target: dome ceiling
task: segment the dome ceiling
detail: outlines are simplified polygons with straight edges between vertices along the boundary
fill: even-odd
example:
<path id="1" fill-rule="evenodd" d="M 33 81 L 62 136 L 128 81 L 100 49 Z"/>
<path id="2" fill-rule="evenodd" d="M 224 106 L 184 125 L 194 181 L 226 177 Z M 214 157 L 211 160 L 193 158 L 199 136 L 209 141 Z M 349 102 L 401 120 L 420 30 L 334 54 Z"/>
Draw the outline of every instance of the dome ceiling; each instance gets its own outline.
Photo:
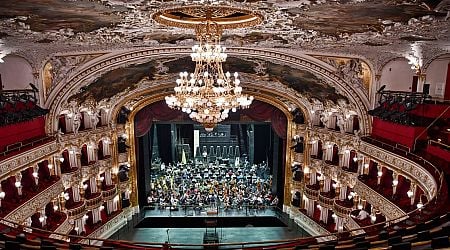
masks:
<path id="1" fill-rule="evenodd" d="M 449 16 L 450 0 L 399 1 L 385 0 L 338 0 L 334 1 L 322 0 L 300 1 L 290 0 L 267 0 L 265 1 L 244 1 L 251 9 L 259 11 L 264 17 L 264 21 L 255 27 L 226 31 L 223 37 L 223 43 L 233 46 L 256 46 L 294 48 L 310 51 L 363 56 L 370 59 L 376 58 L 380 52 L 389 53 L 394 50 L 398 57 L 411 51 L 411 43 L 418 43 L 426 49 L 445 52 L 450 48 Z M 18 51 L 36 57 L 40 55 L 44 58 L 50 53 L 80 50 L 119 49 L 140 46 L 172 45 L 176 44 L 191 45 L 194 41 L 193 30 L 163 26 L 152 20 L 151 15 L 163 7 L 179 5 L 190 0 L 181 1 L 111 0 L 92 1 L 82 0 L 67 1 L 63 0 L 22 0 L 20 1 L 1 1 L 0 5 L 1 51 L 5 52 Z M 239 6 L 243 1 L 233 1 L 234 5 Z"/>

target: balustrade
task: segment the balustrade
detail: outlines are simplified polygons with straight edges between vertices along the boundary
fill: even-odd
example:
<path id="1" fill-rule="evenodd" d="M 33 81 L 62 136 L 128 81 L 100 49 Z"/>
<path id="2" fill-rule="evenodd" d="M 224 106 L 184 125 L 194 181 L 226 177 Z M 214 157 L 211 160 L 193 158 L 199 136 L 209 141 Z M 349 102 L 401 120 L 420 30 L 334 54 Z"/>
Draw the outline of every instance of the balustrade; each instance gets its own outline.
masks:
<path id="1" fill-rule="evenodd" d="M 99 207 L 103 202 L 103 197 L 101 193 L 95 193 L 97 194 L 92 194 L 93 196 L 88 199 L 85 200 L 86 205 L 86 209 L 90 210 L 91 209 Z"/>
<path id="2" fill-rule="evenodd" d="M 353 210 L 353 206 L 346 206 L 346 204 L 342 201 L 337 200 L 335 199 L 333 203 L 333 212 L 338 216 L 345 218 L 350 215 L 351 211 Z"/>
<path id="3" fill-rule="evenodd" d="M 85 202 L 81 202 L 80 205 L 74 208 L 66 209 L 66 213 L 67 213 L 69 217 L 74 218 L 81 218 L 86 212 L 86 204 Z"/>
<path id="4" fill-rule="evenodd" d="M 319 201 L 319 204 L 323 207 L 330 209 L 332 209 L 334 205 L 334 196 L 333 198 L 327 197 L 329 193 L 319 193 L 318 197 Z"/>
<path id="5" fill-rule="evenodd" d="M 319 187 L 318 185 L 314 186 L 310 185 L 306 185 L 304 191 L 305 189 L 305 195 L 308 199 L 317 200 L 318 200 L 319 194 Z"/>
<path id="6" fill-rule="evenodd" d="M 117 194 L 117 188 L 115 184 L 113 187 L 107 190 L 103 191 L 102 190 L 102 195 L 103 199 L 108 200 L 113 199 Z"/>

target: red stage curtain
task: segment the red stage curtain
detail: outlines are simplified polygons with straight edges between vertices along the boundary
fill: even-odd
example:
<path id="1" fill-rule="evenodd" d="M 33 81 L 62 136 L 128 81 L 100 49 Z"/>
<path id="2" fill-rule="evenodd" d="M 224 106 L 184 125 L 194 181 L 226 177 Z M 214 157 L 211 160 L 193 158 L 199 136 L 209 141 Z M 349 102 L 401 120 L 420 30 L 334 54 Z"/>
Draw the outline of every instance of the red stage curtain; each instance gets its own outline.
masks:
<path id="1" fill-rule="evenodd" d="M 138 137 L 145 135 L 149 130 L 152 124 L 153 120 L 168 121 L 184 115 L 181 111 L 169 108 L 164 101 L 159 101 L 140 110 L 135 117 L 135 135 Z M 271 105 L 260 101 L 255 101 L 250 105 L 249 109 L 239 110 L 244 114 L 253 120 L 258 121 L 271 121 L 272 127 L 279 137 L 286 140 L 287 128 L 287 119 L 283 112 Z"/>
<path id="2" fill-rule="evenodd" d="M 141 137 L 145 135 L 150 129 L 153 122 L 153 120 L 168 121 L 172 120 L 176 118 L 181 115 L 183 115 L 181 111 L 169 108 L 167 104 L 163 101 L 159 101 L 147 106 L 138 112 L 135 117 L 135 133 L 136 137 Z"/>
<path id="3" fill-rule="evenodd" d="M 269 104 L 260 101 L 254 100 L 250 106 L 249 109 L 245 109 L 241 111 L 243 115 L 244 114 L 253 120 L 258 121 L 271 121 L 272 128 L 278 136 L 283 139 L 286 139 L 287 129 L 287 119 L 285 115 L 280 110 L 273 106 Z"/>

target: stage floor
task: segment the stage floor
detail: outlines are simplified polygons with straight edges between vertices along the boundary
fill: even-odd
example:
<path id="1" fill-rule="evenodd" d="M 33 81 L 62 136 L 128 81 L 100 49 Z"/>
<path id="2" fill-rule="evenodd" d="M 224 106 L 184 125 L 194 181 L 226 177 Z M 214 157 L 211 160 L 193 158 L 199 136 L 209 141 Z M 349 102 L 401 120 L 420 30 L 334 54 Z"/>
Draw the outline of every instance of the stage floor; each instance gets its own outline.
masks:
<path id="1" fill-rule="evenodd" d="M 213 220 L 217 217 L 218 225 L 216 228 L 208 228 L 208 232 L 217 232 L 220 243 L 246 242 L 265 241 L 284 239 L 291 239 L 310 236 L 305 231 L 297 226 L 292 220 L 286 221 L 279 220 L 280 216 L 276 211 L 271 209 L 255 210 L 257 209 L 241 210 L 234 209 L 227 211 L 220 211 L 216 214 L 209 214 L 203 213 L 194 215 L 193 211 L 184 210 L 174 211 L 155 209 L 157 210 L 142 210 L 144 217 L 136 227 L 128 225 L 111 237 L 111 239 L 127 240 L 137 242 L 155 242 L 159 243 L 167 241 L 171 243 L 196 244 L 202 244 L 205 231 L 204 219 Z M 156 224 L 152 226 L 152 222 Z"/>

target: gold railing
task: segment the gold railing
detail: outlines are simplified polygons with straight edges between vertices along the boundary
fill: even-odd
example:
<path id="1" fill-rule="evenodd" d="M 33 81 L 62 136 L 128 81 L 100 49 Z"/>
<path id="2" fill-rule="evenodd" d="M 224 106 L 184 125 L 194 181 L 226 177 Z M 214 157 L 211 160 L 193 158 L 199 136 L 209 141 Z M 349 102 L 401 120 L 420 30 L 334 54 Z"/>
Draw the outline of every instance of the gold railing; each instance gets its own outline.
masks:
<path id="1" fill-rule="evenodd" d="M 66 213 L 67 213 L 69 217 L 74 218 L 79 218 L 83 216 L 86 212 L 86 204 L 84 201 L 81 205 L 74 208 L 66 209 Z"/>
<path id="2" fill-rule="evenodd" d="M 318 200 L 319 196 L 319 191 L 318 189 L 316 190 L 312 188 L 310 187 L 312 186 L 305 185 L 304 191 L 305 196 L 309 199 Z"/>
<path id="3" fill-rule="evenodd" d="M 114 187 L 108 190 L 104 191 L 102 191 L 102 196 L 104 200 L 109 200 L 114 198 L 117 194 L 117 187 L 115 184 Z"/>
<path id="4" fill-rule="evenodd" d="M 86 205 L 86 209 L 91 209 L 99 207 L 103 202 L 103 197 L 101 193 L 97 193 L 96 196 L 95 196 L 90 199 L 86 199 L 85 201 Z"/>
<path id="5" fill-rule="evenodd" d="M 335 199 L 333 205 L 333 211 L 337 216 L 344 217 L 344 218 L 348 216 L 351 212 L 353 209 L 352 207 L 348 207 L 341 205 L 338 203 L 336 202 L 339 201 Z"/>
<path id="6" fill-rule="evenodd" d="M 330 198 L 323 195 L 321 194 L 323 193 L 319 193 L 319 197 L 318 195 L 319 200 L 319 204 L 323 207 L 325 207 L 329 209 L 332 209 L 334 204 L 334 198 Z"/>

